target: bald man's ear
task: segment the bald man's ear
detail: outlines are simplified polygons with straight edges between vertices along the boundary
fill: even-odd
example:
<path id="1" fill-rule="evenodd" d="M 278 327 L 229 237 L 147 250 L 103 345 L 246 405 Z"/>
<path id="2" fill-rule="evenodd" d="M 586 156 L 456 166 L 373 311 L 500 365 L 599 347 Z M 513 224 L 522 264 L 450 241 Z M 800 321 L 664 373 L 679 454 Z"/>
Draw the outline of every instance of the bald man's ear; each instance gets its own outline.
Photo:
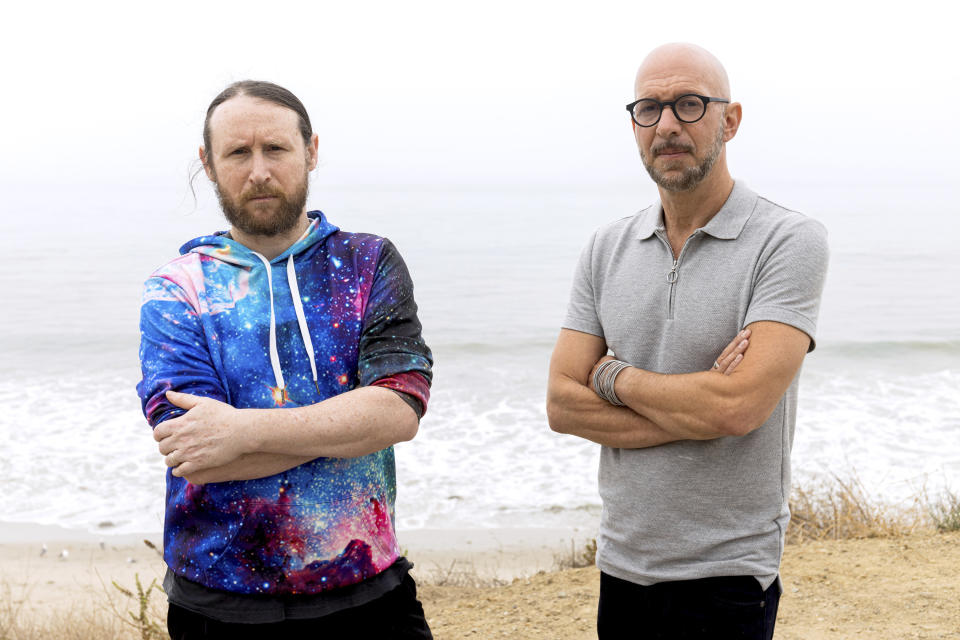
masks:
<path id="1" fill-rule="evenodd" d="M 727 105 L 724 114 L 724 134 L 723 138 L 724 142 L 730 141 L 736 134 L 739 128 L 742 116 L 742 105 L 736 101 Z"/>
<path id="2" fill-rule="evenodd" d="M 215 173 L 213 168 L 212 163 L 208 162 L 208 158 L 204 147 L 200 146 L 198 151 L 200 160 L 203 166 L 205 172 L 207 176 L 212 182 L 216 181 L 215 177 Z"/>

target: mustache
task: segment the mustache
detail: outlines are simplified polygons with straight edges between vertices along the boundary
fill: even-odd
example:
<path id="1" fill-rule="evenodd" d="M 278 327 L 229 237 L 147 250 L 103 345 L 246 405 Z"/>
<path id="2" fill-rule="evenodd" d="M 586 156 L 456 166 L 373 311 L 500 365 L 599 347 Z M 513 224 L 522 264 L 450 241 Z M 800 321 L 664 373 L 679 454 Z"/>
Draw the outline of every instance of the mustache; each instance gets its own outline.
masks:
<path id="1" fill-rule="evenodd" d="M 283 198 L 285 197 L 284 192 L 278 188 L 271 185 L 260 184 L 242 193 L 240 197 L 241 201 L 245 203 L 255 198 L 269 196 Z"/>
<path id="2" fill-rule="evenodd" d="M 668 143 L 662 143 L 651 147 L 651 153 L 654 157 L 666 151 L 673 152 L 693 152 L 693 146 L 688 144 Z"/>

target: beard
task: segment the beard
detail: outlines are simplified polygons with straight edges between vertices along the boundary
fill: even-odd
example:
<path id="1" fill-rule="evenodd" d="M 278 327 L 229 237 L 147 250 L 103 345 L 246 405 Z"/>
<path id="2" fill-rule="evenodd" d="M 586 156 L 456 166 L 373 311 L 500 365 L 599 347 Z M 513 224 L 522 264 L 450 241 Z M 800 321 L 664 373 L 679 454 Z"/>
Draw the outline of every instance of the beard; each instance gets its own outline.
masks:
<path id="1" fill-rule="evenodd" d="M 302 181 L 290 195 L 271 185 L 259 185 L 241 193 L 236 200 L 223 191 L 218 183 L 214 182 L 219 203 L 226 219 L 235 228 L 248 235 L 272 237 L 285 233 L 296 227 L 304 211 L 308 194 L 308 172 L 305 171 Z M 255 197 L 272 196 L 278 200 L 263 203 L 251 202 Z M 272 208 L 272 213 L 257 211 Z"/>
<path id="2" fill-rule="evenodd" d="M 721 122 L 711 147 L 704 158 L 697 165 L 683 169 L 679 176 L 668 176 L 654 166 L 652 160 L 648 158 L 641 148 L 640 154 L 643 164 L 651 178 L 657 185 L 668 191 L 679 192 L 692 190 L 702 182 L 711 171 L 723 148 L 723 138 L 724 130 Z M 689 152 L 693 151 L 693 146 L 664 143 L 651 148 L 651 155 L 655 158 L 659 152 L 665 149 L 678 149 Z"/>

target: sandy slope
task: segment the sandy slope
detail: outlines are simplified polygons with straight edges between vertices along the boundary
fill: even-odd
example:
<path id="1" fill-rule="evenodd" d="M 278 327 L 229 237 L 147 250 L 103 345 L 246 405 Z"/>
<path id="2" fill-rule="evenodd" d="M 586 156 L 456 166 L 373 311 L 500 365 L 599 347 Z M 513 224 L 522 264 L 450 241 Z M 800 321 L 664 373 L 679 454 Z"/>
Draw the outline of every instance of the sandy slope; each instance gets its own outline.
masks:
<path id="1" fill-rule="evenodd" d="M 921 535 L 897 539 L 873 539 L 808 543 L 787 547 L 782 568 L 785 591 L 781 603 L 776 636 L 779 640 L 806 640 L 860 638 L 875 640 L 900 640 L 910 638 L 941 638 L 960 639 L 960 533 L 937 535 Z M 505 587 L 484 589 L 424 586 L 420 593 L 437 640 L 453 640 L 459 638 L 498 638 L 567 640 L 595 638 L 596 595 L 599 587 L 599 574 L 594 567 L 554 573 L 545 573 L 516 581 Z"/>
<path id="2" fill-rule="evenodd" d="M 947 638 L 960 640 L 960 533 L 938 535 L 926 534 L 902 538 L 817 542 L 787 546 L 782 572 L 785 587 L 776 636 L 779 640 Z M 557 572 L 540 572 L 499 587 L 436 586 L 425 583 L 439 574 L 423 569 L 421 597 L 437 639 L 496 638 L 567 640 L 593 638 L 599 575 L 594 567 Z M 116 593 L 112 580 L 132 589 L 135 574 L 146 582 L 162 575 L 163 565 L 158 555 L 135 538 L 121 542 L 72 541 L 67 543 L 49 543 L 47 552 L 40 556 L 40 542 L 0 541 L 0 602 L 19 607 L 21 620 L 48 615 L 50 611 L 80 614 L 93 610 L 106 611 L 109 597 L 125 611 L 131 603 Z M 448 544 L 438 551 L 421 539 L 410 554 L 420 567 L 449 567 L 453 556 Z M 521 552 L 508 544 L 501 550 L 487 550 L 486 562 L 499 560 L 498 573 L 529 570 L 530 562 L 515 564 Z M 465 550 L 462 564 L 468 571 L 447 578 L 466 580 L 477 559 Z M 530 552 L 543 560 L 550 555 L 542 544 Z M 57 557 L 64 547 L 71 551 L 65 559 Z"/>

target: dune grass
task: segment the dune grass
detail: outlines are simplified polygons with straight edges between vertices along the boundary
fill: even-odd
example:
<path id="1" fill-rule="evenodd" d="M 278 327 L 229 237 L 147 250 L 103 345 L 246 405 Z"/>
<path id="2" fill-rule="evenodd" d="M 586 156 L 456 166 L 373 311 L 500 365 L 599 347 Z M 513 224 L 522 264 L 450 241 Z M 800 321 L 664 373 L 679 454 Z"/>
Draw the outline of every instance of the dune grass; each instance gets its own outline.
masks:
<path id="1" fill-rule="evenodd" d="M 894 538 L 919 533 L 951 532 L 960 530 L 960 495 L 947 491 L 931 501 L 924 492 L 906 503 L 891 505 L 872 499 L 855 477 L 846 479 L 836 477 L 818 484 L 794 488 L 790 502 L 792 516 L 786 537 L 789 544 L 800 544 L 809 541 L 868 538 Z M 0 583 L 0 640 L 46 640 L 52 638 L 68 640 L 155 640 L 166 638 L 165 621 L 166 602 L 162 590 L 154 581 L 145 586 L 137 576 L 133 585 L 121 585 L 115 582 L 104 587 L 103 604 L 91 611 L 64 610 L 44 619 L 26 615 L 24 604 L 29 602 L 32 586 Z M 417 578 L 435 586 L 498 587 L 505 583 L 501 580 L 491 580 L 479 575 L 471 564 L 454 562 L 431 575 Z M 596 553 L 596 540 L 591 540 L 581 546 L 571 542 L 571 548 L 554 556 L 557 570 L 593 565 Z"/>
<path id="2" fill-rule="evenodd" d="M 446 566 L 438 566 L 432 570 L 418 571 L 416 577 L 417 583 L 441 587 L 460 587 L 483 588 L 505 586 L 508 581 L 495 577 L 496 571 L 482 573 L 472 562 L 453 560 Z"/>
<path id="3" fill-rule="evenodd" d="M 940 499 L 928 505 L 928 511 L 935 527 L 941 533 L 960 531 L 960 495 L 948 490 L 943 494 Z"/>
<path id="4" fill-rule="evenodd" d="M 135 575 L 135 590 L 130 590 L 114 581 L 110 584 L 134 605 L 135 611 L 127 609 L 124 617 L 123 606 L 118 606 L 114 600 L 110 599 L 110 608 L 113 614 L 139 635 L 141 640 L 162 640 L 168 637 L 164 620 L 163 606 L 156 601 L 162 600 L 163 589 L 157 584 L 155 578 L 145 589 L 138 575 Z M 156 593 L 158 598 L 152 597 Z"/>
<path id="5" fill-rule="evenodd" d="M 560 571 L 570 569 L 580 568 L 594 565 L 596 560 L 597 546 L 596 539 L 590 539 L 578 548 L 572 539 L 570 549 L 554 554 L 554 560 L 555 568 Z"/>
<path id="6" fill-rule="evenodd" d="M 851 539 L 902 536 L 933 528 L 933 523 L 929 515 L 932 508 L 924 492 L 903 503 L 889 504 L 871 498 L 857 477 L 855 475 L 845 478 L 837 476 L 806 487 L 795 487 L 790 498 L 791 520 L 786 533 L 787 543 L 800 543 L 808 540 Z"/>
<path id="7" fill-rule="evenodd" d="M 5 583 L 0 586 L 0 640 L 112 640 L 136 640 L 141 637 L 131 628 L 124 625 L 122 620 L 113 613 L 103 608 L 96 608 L 92 610 L 80 610 L 73 608 L 53 612 L 44 617 L 28 614 L 23 606 L 29 596 L 29 588 L 23 585 L 14 587 Z"/>
<path id="8" fill-rule="evenodd" d="M 67 608 L 40 616 L 27 610 L 32 585 L 13 585 L 0 581 L 0 640 L 167 640 L 168 636 L 165 623 L 166 600 L 162 588 L 153 580 L 145 587 L 137 573 L 130 588 L 113 581 L 109 585 L 103 584 L 102 599 L 90 609 Z M 144 540 L 148 547 L 155 548 L 151 542 Z"/>
<path id="9" fill-rule="evenodd" d="M 791 520 L 786 533 L 787 544 L 795 544 L 813 540 L 877 538 L 898 537 L 931 530 L 944 532 L 960 530 L 960 496 L 948 491 L 940 498 L 930 501 L 924 492 L 902 504 L 887 504 L 871 498 L 857 477 L 853 475 L 847 478 L 836 476 L 808 486 L 795 488 L 790 499 Z M 571 540 L 570 550 L 555 554 L 555 567 L 560 570 L 594 565 L 597 548 L 596 540 L 592 539 L 578 549 Z"/>

